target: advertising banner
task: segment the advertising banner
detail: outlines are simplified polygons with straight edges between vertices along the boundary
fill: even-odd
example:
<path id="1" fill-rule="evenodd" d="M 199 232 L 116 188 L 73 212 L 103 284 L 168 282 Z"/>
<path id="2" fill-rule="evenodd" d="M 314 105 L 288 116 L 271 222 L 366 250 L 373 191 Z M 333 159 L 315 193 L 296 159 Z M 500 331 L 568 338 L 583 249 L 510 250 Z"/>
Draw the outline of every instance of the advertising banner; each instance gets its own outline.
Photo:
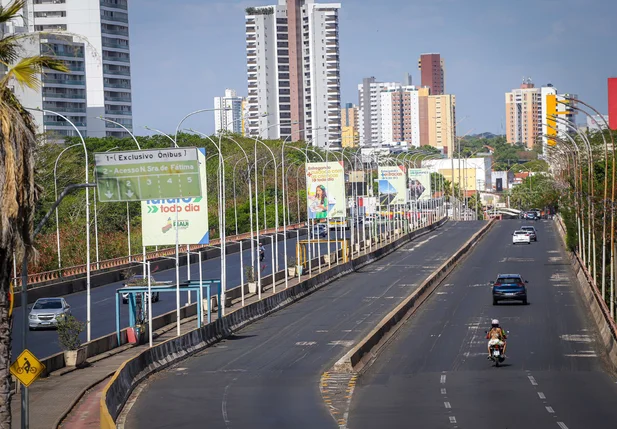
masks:
<path id="1" fill-rule="evenodd" d="M 380 198 L 380 205 L 384 206 L 391 205 L 403 205 L 407 202 L 406 181 L 406 167 L 402 166 L 378 166 L 378 186 Z"/>
<path id="2" fill-rule="evenodd" d="M 410 198 L 413 201 L 431 199 L 431 175 L 429 169 L 414 168 L 409 170 L 408 175 L 409 182 Z"/>
<path id="3" fill-rule="evenodd" d="M 142 219 L 142 246 L 155 246 L 176 245 L 176 227 L 178 227 L 179 243 L 183 245 L 192 244 L 209 244 L 209 230 L 206 188 L 207 190 L 206 175 L 205 148 L 198 148 L 199 171 L 201 183 L 201 188 L 204 192 L 203 197 L 172 199 L 157 199 L 142 201 L 141 213 Z M 176 225 L 176 212 L 178 212 L 178 225 Z"/>
<path id="4" fill-rule="evenodd" d="M 307 199 L 309 216 L 310 219 L 320 219 L 342 217 L 346 217 L 345 177 L 344 170 L 344 166 L 342 162 L 318 162 L 306 164 Z"/>

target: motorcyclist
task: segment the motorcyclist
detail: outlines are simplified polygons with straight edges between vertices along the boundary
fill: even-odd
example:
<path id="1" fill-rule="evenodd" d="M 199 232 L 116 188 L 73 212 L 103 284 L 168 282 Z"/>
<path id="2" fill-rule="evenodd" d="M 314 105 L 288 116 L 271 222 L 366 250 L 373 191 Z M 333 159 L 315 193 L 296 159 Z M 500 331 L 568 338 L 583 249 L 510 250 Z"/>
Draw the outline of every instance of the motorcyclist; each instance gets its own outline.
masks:
<path id="1" fill-rule="evenodd" d="M 259 244 L 259 260 L 262 261 L 264 260 L 265 256 L 265 248 L 261 242 Z"/>
<path id="2" fill-rule="evenodd" d="M 496 342 L 492 340 L 498 341 L 498 344 L 503 347 L 502 353 L 505 358 L 506 342 L 507 336 L 504 329 L 500 325 L 499 320 L 493 319 L 491 323 L 491 329 L 487 333 L 486 337 L 489 341 L 488 348 L 488 359 L 492 358 L 491 357 L 491 342 Z"/>

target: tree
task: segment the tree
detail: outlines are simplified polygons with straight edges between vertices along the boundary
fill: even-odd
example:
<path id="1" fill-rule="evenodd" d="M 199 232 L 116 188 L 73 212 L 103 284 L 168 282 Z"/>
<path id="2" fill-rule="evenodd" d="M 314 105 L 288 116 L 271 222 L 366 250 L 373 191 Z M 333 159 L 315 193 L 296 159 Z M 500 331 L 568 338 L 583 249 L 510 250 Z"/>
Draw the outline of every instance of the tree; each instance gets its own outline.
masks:
<path id="1" fill-rule="evenodd" d="M 20 40 L 28 35 L 3 35 L 0 41 L 0 62 L 7 71 L 0 84 L 0 200 L 2 209 L 0 213 L 0 428 L 11 428 L 10 384 L 11 380 L 9 369 L 11 358 L 11 323 L 9 315 L 9 294 L 13 262 L 15 251 L 26 259 L 32 252 L 33 225 L 35 210 L 40 191 L 34 180 L 34 155 L 36 148 L 36 127 L 30 114 L 26 111 L 12 91 L 9 85 L 16 85 L 35 89 L 40 86 L 39 75 L 47 69 L 63 72 L 69 72 L 63 62 L 48 56 L 20 57 Z M 26 0 L 15 0 L 9 4 L 0 8 L 0 25 L 4 26 L 8 22 L 18 17 Z"/>

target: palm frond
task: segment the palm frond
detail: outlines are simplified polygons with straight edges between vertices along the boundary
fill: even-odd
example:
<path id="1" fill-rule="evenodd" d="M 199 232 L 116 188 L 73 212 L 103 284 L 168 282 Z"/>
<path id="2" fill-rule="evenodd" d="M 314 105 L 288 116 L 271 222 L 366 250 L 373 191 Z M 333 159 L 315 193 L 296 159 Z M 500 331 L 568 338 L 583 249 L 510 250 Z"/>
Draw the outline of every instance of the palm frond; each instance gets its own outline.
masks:
<path id="1" fill-rule="evenodd" d="M 18 63 L 9 68 L 5 76 L 0 81 L 0 86 L 6 87 L 9 81 L 14 80 L 20 86 L 35 89 L 39 88 L 40 84 L 40 79 L 38 75 L 44 73 L 45 68 L 61 72 L 68 72 L 69 70 L 66 66 L 63 61 L 57 59 L 49 56 L 34 56 L 21 59 Z"/>
<path id="2" fill-rule="evenodd" d="M 14 0 L 13 2 L 5 6 L 0 6 L 0 24 L 5 23 L 19 16 L 20 16 L 21 11 L 25 4 L 26 0 Z"/>
<path id="3" fill-rule="evenodd" d="M 0 61 L 5 64 L 12 64 L 18 60 L 21 49 L 19 42 L 19 39 L 22 39 L 21 35 L 11 35 L 3 37 L 0 41 Z"/>

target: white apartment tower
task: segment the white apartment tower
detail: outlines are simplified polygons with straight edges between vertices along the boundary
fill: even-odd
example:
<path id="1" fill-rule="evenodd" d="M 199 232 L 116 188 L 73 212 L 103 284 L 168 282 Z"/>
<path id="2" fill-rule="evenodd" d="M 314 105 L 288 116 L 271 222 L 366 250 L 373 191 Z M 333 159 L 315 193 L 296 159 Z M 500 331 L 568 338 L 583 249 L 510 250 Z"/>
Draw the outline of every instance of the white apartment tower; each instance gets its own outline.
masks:
<path id="1" fill-rule="evenodd" d="M 236 91 L 232 89 L 225 89 L 225 97 L 215 97 L 214 99 L 215 117 L 215 132 L 227 131 L 232 133 L 243 134 L 243 109 L 244 97 L 238 97 Z"/>
<path id="2" fill-rule="evenodd" d="M 419 96 L 417 88 L 412 85 L 404 85 L 394 82 L 376 82 L 375 77 L 364 79 L 362 84 L 358 85 L 359 101 L 359 120 L 360 146 L 388 146 L 405 144 L 411 146 L 420 146 L 420 121 Z"/>
<path id="3" fill-rule="evenodd" d="M 248 92 L 248 129 L 250 135 L 271 139 L 282 139 L 311 141 L 314 146 L 341 146 L 340 65 L 339 50 L 338 14 L 341 5 L 337 3 L 327 4 L 316 3 L 312 0 L 279 0 L 278 6 L 252 7 L 246 9 L 246 25 Z"/>
<path id="4" fill-rule="evenodd" d="M 48 72 L 42 76 L 42 87 L 40 91 L 14 89 L 24 106 L 44 108 L 60 113 L 76 124 L 83 134 L 93 137 L 127 137 L 127 133 L 117 125 L 96 119 L 100 116 L 132 128 L 131 69 L 130 65 L 128 0 L 27 0 L 23 13 L 23 18 L 9 26 L 8 32 L 43 32 L 23 44 L 26 54 L 49 54 L 65 61 L 71 71 L 67 73 Z M 60 136 L 75 135 L 73 127 L 57 115 L 35 112 L 34 115 L 41 132 L 52 132 Z M 7 5 L 11 0 L 1 0 L 3 5 Z"/>

